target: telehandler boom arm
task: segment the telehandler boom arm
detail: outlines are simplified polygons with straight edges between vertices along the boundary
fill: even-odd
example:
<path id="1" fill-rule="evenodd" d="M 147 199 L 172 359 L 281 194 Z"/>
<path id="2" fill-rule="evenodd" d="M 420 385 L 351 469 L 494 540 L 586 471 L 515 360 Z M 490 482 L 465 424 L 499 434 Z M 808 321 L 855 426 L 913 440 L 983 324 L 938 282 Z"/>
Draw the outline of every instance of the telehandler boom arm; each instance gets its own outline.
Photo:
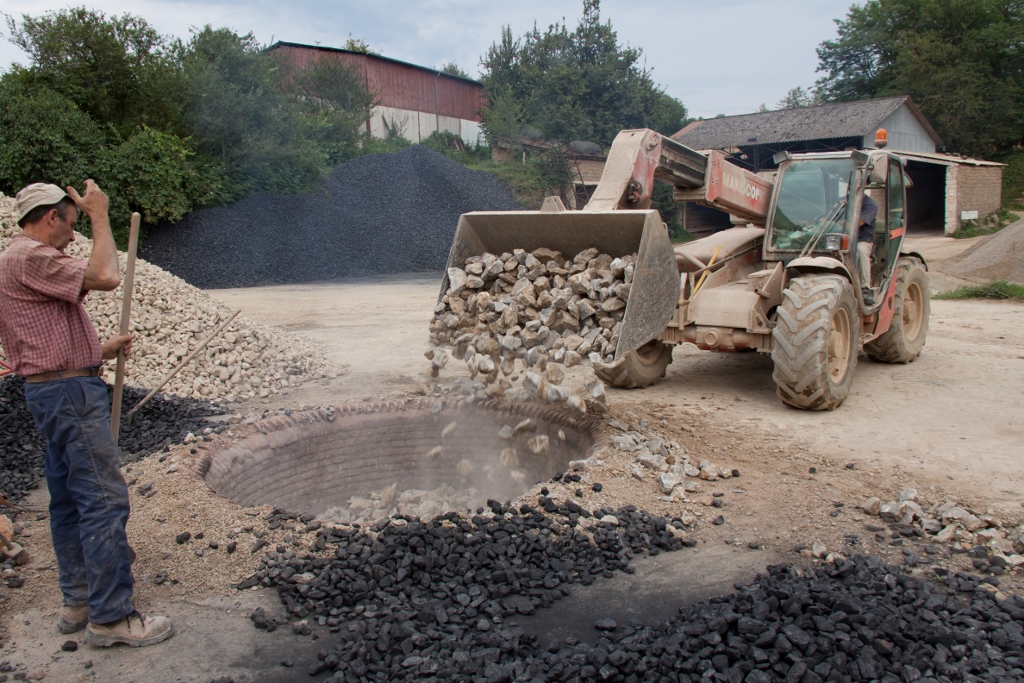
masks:
<path id="1" fill-rule="evenodd" d="M 772 187 L 771 182 L 728 161 L 723 153 L 717 151 L 697 152 L 650 129 L 622 130 L 614 140 L 599 184 L 584 211 L 641 210 L 650 208 L 655 178 L 674 185 L 676 201 L 692 201 L 742 217 L 755 224 L 763 225 L 767 217 Z"/>

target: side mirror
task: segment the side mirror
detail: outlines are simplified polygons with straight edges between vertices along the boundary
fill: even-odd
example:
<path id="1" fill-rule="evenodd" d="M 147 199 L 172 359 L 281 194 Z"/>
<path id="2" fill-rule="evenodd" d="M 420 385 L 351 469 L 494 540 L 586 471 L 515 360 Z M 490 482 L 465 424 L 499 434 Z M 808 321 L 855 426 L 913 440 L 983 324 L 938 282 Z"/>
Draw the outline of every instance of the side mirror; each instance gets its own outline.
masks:
<path id="1" fill-rule="evenodd" d="M 792 157 L 790 153 L 785 151 L 781 151 L 773 154 L 773 160 L 776 165 L 780 165 L 784 162 L 790 160 Z"/>

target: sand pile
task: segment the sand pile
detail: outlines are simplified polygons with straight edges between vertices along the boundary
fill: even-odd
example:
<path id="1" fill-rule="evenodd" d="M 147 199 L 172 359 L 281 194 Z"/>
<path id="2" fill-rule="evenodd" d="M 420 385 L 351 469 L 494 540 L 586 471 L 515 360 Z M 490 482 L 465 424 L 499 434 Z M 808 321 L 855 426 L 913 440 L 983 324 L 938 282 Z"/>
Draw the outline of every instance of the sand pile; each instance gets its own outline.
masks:
<path id="1" fill-rule="evenodd" d="M 275 331 L 238 317 L 164 388 L 165 392 L 201 399 L 242 399 L 267 396 L 282 389 L 334 374 L 316 343 L 304 338 Z M 137 259 L 133 298 L 131 330 L 136 336 L 135 350 L 128 364 L 127 383 L 151 389 L 223 321 L 232 314 L 230 309 L 181 279 L 146 261 Z M 122 291 L 120 287 L 112 292 L 90 292 L 84 304 L 103 341 L 116 334 L 120 324 Z M 0 251 L 21 231 L 13 221 L 13 198 L 0 195 Z M 77 258 L 88 258 L 92 245 L 91 240 L 78 234 L 65 253 Z M 123 252 L 120 256 L 123 274 L 126 258 Z"/>
<path id="2" fill-rule="evenodd" d="M 995 281 L 1006 281 L 1024 286 L 1024 218 L 1008 226 L 997 233 L 983 240 L 959 256 L 947 260 L 938 265 L 937 269 L 947 274 L 981 283 L 987 283 Z"/>

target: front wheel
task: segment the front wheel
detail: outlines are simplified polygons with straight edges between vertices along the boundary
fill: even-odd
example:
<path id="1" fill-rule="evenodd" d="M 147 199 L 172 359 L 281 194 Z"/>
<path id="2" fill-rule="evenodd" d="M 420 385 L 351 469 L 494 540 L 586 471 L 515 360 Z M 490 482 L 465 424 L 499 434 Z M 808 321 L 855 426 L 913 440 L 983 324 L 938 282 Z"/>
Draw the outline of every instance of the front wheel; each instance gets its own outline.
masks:
<path id="1" fill-rule="evenodd" d="M 911 257 L 900 257 L 897 262 L 895 276 L 894 313 L 889 329 L 877 338 L 864 346 L 868 358 L 878 362 L 908 364 L 919 356 L 924 345 L 929 326 L 930 310 L 930 289 L 927 271 L 919 259 Z"/>
<path id="2" fill-rule="evenodd" d="M 790 406 L 810 410 L 832 410 L 840 405 L 849 393 L 856 364 L 859 327 L 858 306 L 851 283 L 840 275 L 822 274 L 795 278 L 791 280 L 776 314 L 776 326 L 773 331 L 772 358 L 774 365 L 773 375 L 781 400 Z"/>
<path id="3" fill-rule="evenodd" d="M 595 374 L 606 384 L 613 387 L 634 389 L 650 386 L 661 379 L 672 360 L 672 347 L 659 340 L 653 340 L 624 356 L 621 362 L 613 365 L 595 368 Z"/>

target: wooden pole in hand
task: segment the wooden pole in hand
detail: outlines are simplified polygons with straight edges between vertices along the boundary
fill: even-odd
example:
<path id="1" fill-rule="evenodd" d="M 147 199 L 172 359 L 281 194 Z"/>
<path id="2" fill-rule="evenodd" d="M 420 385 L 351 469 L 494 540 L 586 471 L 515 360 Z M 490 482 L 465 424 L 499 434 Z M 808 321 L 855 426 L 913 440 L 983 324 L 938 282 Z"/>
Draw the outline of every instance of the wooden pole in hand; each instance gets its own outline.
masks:
<path id="1" fill-rule="evenodd" d="M 132 415 L 142 407 L 157 393 L 201 351 L 211 341 L 239 315 L 240 310 L 236 310 L 230 317 L 225 320 L 205 339 L 198 344 L 189 355 L 185 358 L 170 372 L 162 379 L 156 388 L 152 390 L 126 414 L 126 419 L 130 419 Z"/>
<path id="2" fill-rule="evenodd" d="M 134 212 L 131 217 L 130 233 L 127 257 L 126 273 L 123 283 L 123 291 L 122 310 L 119 335 L 129 335 L 131 306 L 133 294 L 136 256 L 141 218 L 139 212 Z M 126 367 L 126 358 L 122 347 L 117 353 L 116 374 L 111 411 L 111 429 L 115 446 L 118 444 L 121 415 L 124 375 Z"/>

